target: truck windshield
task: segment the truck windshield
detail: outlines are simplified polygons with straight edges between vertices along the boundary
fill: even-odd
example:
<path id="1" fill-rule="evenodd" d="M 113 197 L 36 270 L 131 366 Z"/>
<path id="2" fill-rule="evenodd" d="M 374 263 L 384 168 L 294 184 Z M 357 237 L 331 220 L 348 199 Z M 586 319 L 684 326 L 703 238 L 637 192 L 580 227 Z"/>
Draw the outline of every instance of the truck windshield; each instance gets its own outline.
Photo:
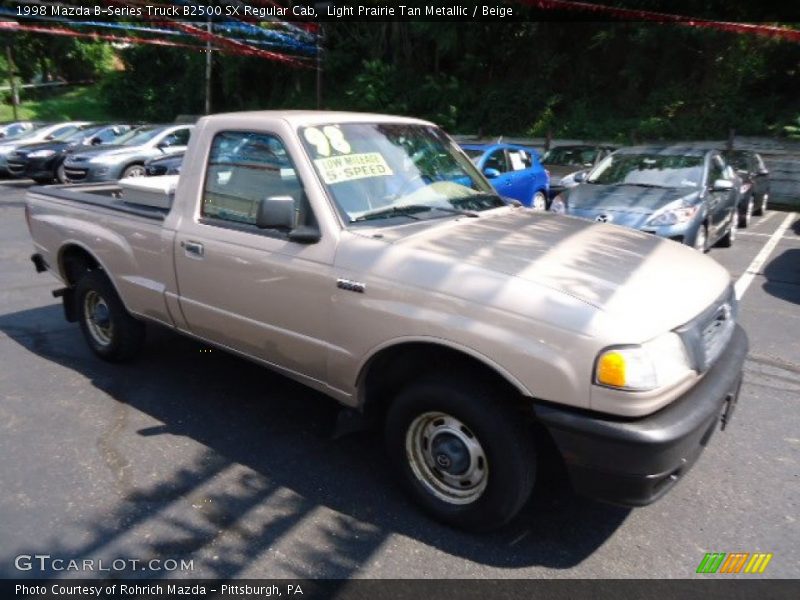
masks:
<path id="1" fill-rule="evenodd" d="M 431 126 L 397 123 L 348 123 L 301 128 L 300 137 L 322 181 L 344 217 L 350 223 L 370 222 L 373 226 L 385 220 L 388 225 L 397 219 L 418 220 L 464 214 L 474 215 L 478 211 L 499 207 L 505 204 L 467 158 L 443 132 Z"/>
<path id="2" fill-rule="evenodd" d="M 607 185 L 633 185 L 645 187 L 699 187 L 702 179 L 704 158 L 700 156 L 689 156 L 677 154 L 639 154 L 617 153 L 608 156 L 592 171 L 587 179 L 588 183 Z"/>

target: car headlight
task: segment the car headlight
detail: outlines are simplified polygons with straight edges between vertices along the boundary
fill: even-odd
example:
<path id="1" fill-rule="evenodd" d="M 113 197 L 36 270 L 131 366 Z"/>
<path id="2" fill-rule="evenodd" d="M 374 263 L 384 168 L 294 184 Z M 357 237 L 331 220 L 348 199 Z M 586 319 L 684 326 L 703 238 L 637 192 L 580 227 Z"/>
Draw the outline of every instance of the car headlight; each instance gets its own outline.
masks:
<path id="1" fill-rule="evenodd" d="M 564 214 L 566 211 L 566 202 L 562 194 L 558 194 L 552 201 L 550 207 L 550 211 L 561 214 Z"/>
<path id="2" fill-rule="evenodd" d="M 105 156 L 106 155 L 101 155 L 94 158 L 89 161 L 95 164 L 113 164 L 119 162 L 119 157 L 115 155 Z"/>
<path id="3" fill-rule="evenodd" d="M 641 345 L 612 347 L 605 350 L 599 354 L 596 361 L 594 383 L 603 386 L 632 391 L 647 391 L 667 386 L 677 382 L 693 370 L 683 342 L 677 334 L 669 332 Z"/>
<path id="4" fill-rule="evenodd" d="M 53 156 L 56 152 L 54 150 L 46 149 L 34 151 L 27 155 L 31 158 L 45 158 Z"/>
<path id="5" fill-rule="evenodd" d="M 656 226 L 674 225 L 684 223 L 692 219 L 699 209 L 699 205 L 693 206 L 683 206 L 667 209 L 660 212 L 653 216 L 647 223 L 647 225 Z"/>

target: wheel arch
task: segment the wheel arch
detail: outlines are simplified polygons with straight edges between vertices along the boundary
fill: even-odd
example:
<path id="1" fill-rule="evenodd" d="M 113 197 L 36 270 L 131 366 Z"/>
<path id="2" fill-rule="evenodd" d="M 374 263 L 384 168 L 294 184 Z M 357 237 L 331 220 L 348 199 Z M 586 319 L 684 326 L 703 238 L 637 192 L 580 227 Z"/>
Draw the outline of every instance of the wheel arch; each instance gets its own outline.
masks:
<path id="1" fill-rule="evenodd" d="M 433 371 L 443 369 L 450 373 L 457 371 L 465 373 L 470 377 L 492 382 L 505 390 L 510 401 L 522 404 L 525 398 L 530 398 L 530 393 L 519 380 L 492 360 L 476 351 L 444 340 L 415 339 L 411 340 L 397 340 L 376 349 L 364 363 L 359 371 L 356 385 L 357 391 L 358 408 L 368 415 L 380 414 L 386 409 L 393 394 L 407 381 Z"/>
<path id="2" fill-rule="evenodd" d="M 88 271 L 97 270 L 103 271 L 120 299 L 125 304 L 123 297 L 110 272 L 99 258 L 80 242 L 70 241 L 63 245 L 59 250 L 57 261 L 60 277 L 69 288 L 74 288 L 82 275 Z"/>

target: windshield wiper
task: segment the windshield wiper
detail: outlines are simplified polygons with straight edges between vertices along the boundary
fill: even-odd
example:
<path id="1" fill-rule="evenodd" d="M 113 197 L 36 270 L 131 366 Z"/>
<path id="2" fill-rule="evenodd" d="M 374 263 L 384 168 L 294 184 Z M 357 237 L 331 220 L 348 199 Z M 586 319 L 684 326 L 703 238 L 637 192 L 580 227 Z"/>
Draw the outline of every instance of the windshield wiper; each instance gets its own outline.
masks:
<path id="1" fill-rule="evenodd" d="M 390 218 L 396 216 L 403 216 L 413 220 L 421 220 L 412 213 L 420 212 L 431 208 L 423 205 L 404 205 L 402 206 L 394 206 L 367 212 L 355 218 L 352 222 L 358 222 L 386 218 Z"/>
<path id="2" fill-rule="evenodd" d="M 472 217 L 478 217 L 477 213 L 463 209 L 424 205 L 405 205 L 388 207 L 368 212 L 356 217 L 352 222 L 359 222 L 377 219 L 390 218 L 396 216 L 401 216 L 416 220 L 422 220 L 413 213 L 424 212 L 429 212 L 433 210 L 437 210 L 445 213 L 456 214 Z"/>
<path id="3" fill-rule="evenodd" d="M 665 189 L 669 187 L 667 186 L 655 184 L 643 183 L 629 183 L 621 182 L 614 185 L 626 185 L 638 187 L 649 188 L 654 188 Z"/>

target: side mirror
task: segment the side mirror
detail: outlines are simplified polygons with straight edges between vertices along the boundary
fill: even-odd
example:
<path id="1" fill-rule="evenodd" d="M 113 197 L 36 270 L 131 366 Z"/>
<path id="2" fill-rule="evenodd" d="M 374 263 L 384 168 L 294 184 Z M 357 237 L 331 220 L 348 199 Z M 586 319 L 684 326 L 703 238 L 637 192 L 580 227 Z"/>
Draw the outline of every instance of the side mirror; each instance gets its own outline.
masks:
<path id="1" fill-rule="evenodd" d="M 256 216 L 256 227 L 263 229 L 269 228 L 276 229 L 287 229 L 292 230 L 295 226 L 295 200 L 290 196 L 271 196 L 261 200 L 258 206 Z"/>
<path id="2" fill-rule="evenodd" d="M 492 168 L 486 168 L 483 170 L 483 174 L 489 179 L 498 178 L 501 174 L 499 170 Z"/>
<path id="3" fill-rule="evenodd" d="M 580 172 L 579 172 L 574 175 L 573 180 L 577 183 L 582 183 L 586 181 L 588 175 L 588 171 L 582 171 Z"/>
<path id="4" fill-rule="evenodd" d="M 717 179 L 713 184 L 712 191 L 729 191 L 733 189 L 734 185 L 732 181 L 725 179 Z"/>

